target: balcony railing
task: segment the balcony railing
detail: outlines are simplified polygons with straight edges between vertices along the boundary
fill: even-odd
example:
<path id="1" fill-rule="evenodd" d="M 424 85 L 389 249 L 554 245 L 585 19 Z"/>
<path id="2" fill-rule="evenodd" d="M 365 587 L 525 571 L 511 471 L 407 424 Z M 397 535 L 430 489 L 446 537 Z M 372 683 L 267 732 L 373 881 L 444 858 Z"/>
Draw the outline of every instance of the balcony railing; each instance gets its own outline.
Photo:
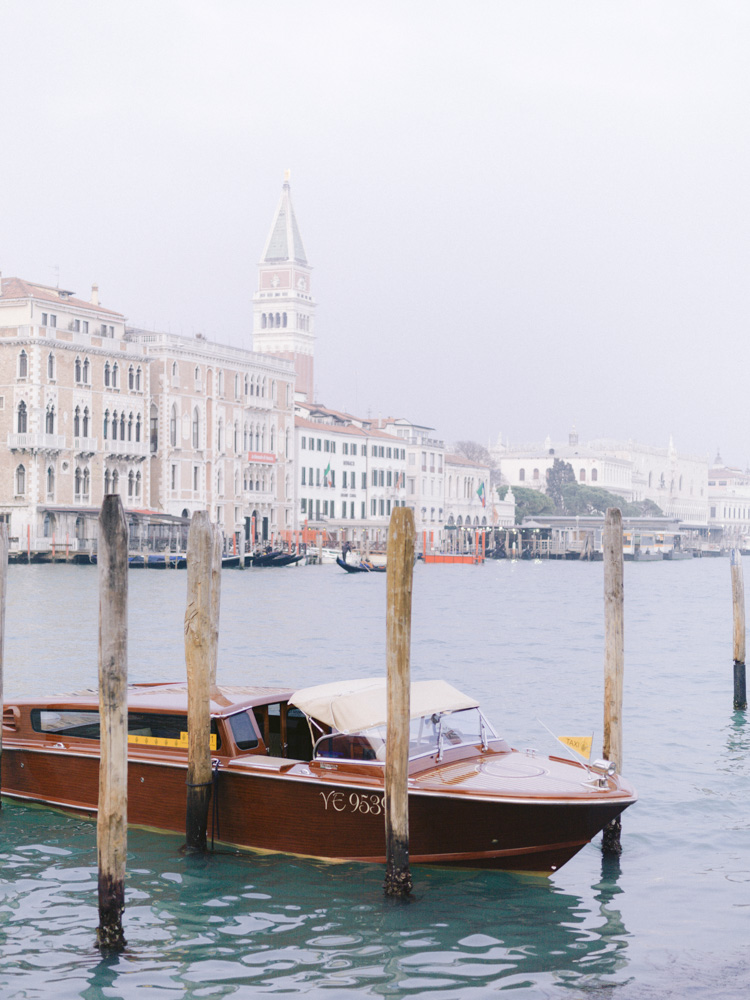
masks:
<path id="1" fill-rule="evenodd" d="M 21 433 L 8 433 L 8 448 L 18 450 L 28 450 L 37 449 L 55 451 L 63 450 L 65 447 L 65 435 L 55 434 L 49 434 L 38 432 L 25 432 Z"/>
<path id="2" fill-rule="evenodd" d="M 145 457 L 148 453 L 148 441 L 142 441 L 138 442 L 134 441 L 105 439 L 103 442 L 103 451 L 113 454 L 141 456 Z"/>
<path id="3" fill-rule="evenodd" d="M 96 451 L 98 442 L 97 438 L 85 437 L 74 437 L 74 451 L 84 453 L 92 453 Z"/>

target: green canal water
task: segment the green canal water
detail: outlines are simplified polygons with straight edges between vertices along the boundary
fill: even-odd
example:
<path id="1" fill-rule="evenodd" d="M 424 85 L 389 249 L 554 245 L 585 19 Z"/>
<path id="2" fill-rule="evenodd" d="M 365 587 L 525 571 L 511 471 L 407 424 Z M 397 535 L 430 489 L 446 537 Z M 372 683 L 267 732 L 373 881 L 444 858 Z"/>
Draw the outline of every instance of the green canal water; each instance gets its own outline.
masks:
<path id="1" fill-rule="evenodd" d="M 103 958 L 94 947 L 97 913 L 95 826 L 46 808 L 4 801 L 0 816 L 0 998 L 232 998 L 239 1000 L 274 993 L 338 998 L 395 997 L 474 1000 L 509 991 L 520 998 L 740 998 L 750 990 L 750 720 L 732 709 L 731 592 L 728 560 L 626 565 L 625 771 L 641 798 L 623 817 L 623 854 L 618 862 L 604 858 L 596 840 L 551 878 L 415 867 L 415 898 L 406 905 L 383 900 L 381 869 L 225 851 L 199 859 L 183 857 L 180 838 L 139 830 L 129 831 L 125 953 Z M 516 746 L 557 752 L 544 726 L 566 736 L 594 733 L 595 753 L 601 750 L 603 629 L 602 564 L 498 562 L 481 566 L 420 566 L 415 569 L 412 665 L 414 678 L 442 677 L 479 698 L 497 729 Z M 299 685 L 384 671 L 385 580 L 325 566 L 223 573 L 219 671 L 222 682 Z M 96 685 L 97 576 L 95 567 L 11 567 L 9 572 L 5 694 L 61 691 Z M 132 571 L 130 580 L 130 679 L 178 679 L 184 676 L 182 625 L 185 603 L 185 573 Z"/>

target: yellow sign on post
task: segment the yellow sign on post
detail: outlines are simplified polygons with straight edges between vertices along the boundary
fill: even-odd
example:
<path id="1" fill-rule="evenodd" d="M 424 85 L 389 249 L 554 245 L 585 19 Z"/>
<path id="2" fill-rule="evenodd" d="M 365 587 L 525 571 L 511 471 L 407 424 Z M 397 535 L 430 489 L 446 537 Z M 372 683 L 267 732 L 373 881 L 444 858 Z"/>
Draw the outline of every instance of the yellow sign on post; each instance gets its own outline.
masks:
<path id="1" fill-rule="evenodd" d="M 582 737 L 558 736 L 557 739 L 562 743 L 569 747 L 586 759 L 590 759 L 593 740 L 593 736 Z"/>

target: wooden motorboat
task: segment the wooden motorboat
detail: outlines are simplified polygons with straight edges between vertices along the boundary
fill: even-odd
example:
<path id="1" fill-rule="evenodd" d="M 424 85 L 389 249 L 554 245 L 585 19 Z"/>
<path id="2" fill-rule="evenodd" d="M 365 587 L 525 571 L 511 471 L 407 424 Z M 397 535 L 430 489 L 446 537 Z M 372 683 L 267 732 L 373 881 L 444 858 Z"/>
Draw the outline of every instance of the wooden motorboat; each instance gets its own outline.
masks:
<path id="1" fill-rule="evenodd" d="M 209 831 L 218 841 L 246 848 L 354 862 L 383 862 L 385 857 L 383 792 L 386 727 L 385 678 L 322 685 L 296 692 L 284 688 L 224 687 L 213 689 L 211 730 L 215 807 Z M 605 761 L 589 765 L 515 749 L 498 737 L 473 700 L 440 680 L 412 684 L 409 780 L 410 852 L 413 863 L 550 872 L 566 862 L 637 798 L 633 790 Z M 2 793 L 8 797 L 45 803 L 91 816 L 96 812 L 100 750 L 98 696 L 92 691 L 65 696 L 5 701 L 3 712 Z M 187 757 L 187 689 L 183 683 L 130 685 L 128 693 L 129 722 L 128 819 L 131 824 L 178 832 L 184 831 Z"/>

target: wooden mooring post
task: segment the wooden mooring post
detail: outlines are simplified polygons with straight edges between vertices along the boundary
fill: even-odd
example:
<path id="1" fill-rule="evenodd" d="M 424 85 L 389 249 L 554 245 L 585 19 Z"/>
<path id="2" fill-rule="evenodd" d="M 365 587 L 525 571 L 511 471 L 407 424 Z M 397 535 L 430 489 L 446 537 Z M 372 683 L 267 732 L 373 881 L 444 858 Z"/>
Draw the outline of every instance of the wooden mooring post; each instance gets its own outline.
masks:
<path id="1" fill-rule="evenodd" d="M 391 514 L 387 546 L 387 609 L 386 638 L 387 688 L 387 726 L 385 780 L 386 871 L 384 889 L 387 896 L 407 897 L 412 889 L 409 861 L 408 779 L 410 707 L 410 652 L 412 584 L 415 541 L 414 513 L 409 507 L 396 507 Z"/>
<path id="2" fill-rule="evenodd" d="M 745 600 L 741 552 L 736 548 L 732 548 L 730 557 L 733 605 L 733 653 L 734 693 L 733 706 L 735 710 L 743 710 L 747 708 L 745 655 L 746 650 Z"/>
<path id="3" fill-rule="evenodd" d="M 7 522 L 0 522 L 0 712 L 2 711 L 3 701 L 4 648 L 5 630 L 5 614 L 6 602 L 9 538 Z M 0 786 L 2 782 L 2 729 L 0 725 Z"/>
<path id="4" fill-rule="evenodd" d="M 121 950 L 125 945 L 122 923 L 127 842 L 127 614 L 128 588 L 128 531 L 120 495 L 114 494 L 104 497 L 99 519 L 98 544 L 99 612 L 99 665 L 100 755 L 97 834 L 99 923 L 96 943 L 105 950 Z"/>
<path id="5" fill-rule="evenodd" d="M 188 692 L 188 753 L 186 815 L 186 849 L 188 853 L 202 853 L 206 851 L 206 833 L 211 790 L 210 703 L 212 663 L 214 652 L 214 635 L 212 585 L 214 554 L 214 533 L 206 511 L 195 511 L 192 516 L 187 545 L 187 604 L 185 616 L 185 652 Z"/>
<path id="6" fill-rule="evenodd" d="M 618 772 L 622 773 L 622 711 L 624 656 L 624 606 L 622 528 L 622 516 L 619 508 L 609 508 L 606 513 L 603 535 L 605 633 L 603 757 L 615 764 Z M 603 851 L 620 854 L 621 819 L 617 817 L 603 830 Z"/>

